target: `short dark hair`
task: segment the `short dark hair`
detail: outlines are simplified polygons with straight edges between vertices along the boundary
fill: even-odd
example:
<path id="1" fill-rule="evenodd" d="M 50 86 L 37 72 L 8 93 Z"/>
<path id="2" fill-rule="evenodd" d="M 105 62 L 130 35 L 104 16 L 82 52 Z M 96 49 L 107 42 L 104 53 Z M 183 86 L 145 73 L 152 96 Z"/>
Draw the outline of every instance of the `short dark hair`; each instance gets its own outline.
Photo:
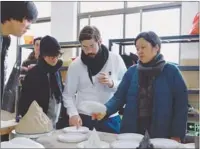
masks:
<path id="1" fill-rule="evenodd" d="M 80 32 L 79 38 L 79 42 L 83 42 L 81 41 L 86 40 L 94 39 L 95 41 L 99 41 L 101 39 L 101 35 L 99 30 L 94 26 L 85 26 Z"/>
<path id="2" fill-rule="evenodd" d="M 152 31 L 147 31 L 149 32 L 142 32 L 138 35 L 137 36 L 135 39 L 135 45 L 137 41 L 137 40 L 141 38 L 143 38 L 147 41 L 154 47 L 157 45 L 158 45 L 159 49 L 158 53 L 160 53 L 161 45 L 161 41 L 159 37 L 156 33 Z"/>
<path id="3" fill-rule="evenodd" d="M 56 38 L 55 38 L 51 36 L 47 35 L 43 37 L 40 43 L 40 56 L 57 56 L 62 55 L 62 51 L 59 43 Z"/>
<path id="4" fill-rule="evenodd" d="M 38 13 L 35 3 L 31 1 L 1 1 L 1 23 L 5 23 L 5 22 L 10 20 L 13 19 L 21 22 L 24 20 L 22 19 L 27 19 L 28 21 L 32 21 L 32 22 L 36 21 L 38 14 Z"/>
<path id="5" fill-rule="evenodd" d="M 36 37 L 38 38 L 34 38 L 33 43 L 34 45 L 36 41 L 39 40 L 41 41 L 42 39 L 42 37 Z"/>

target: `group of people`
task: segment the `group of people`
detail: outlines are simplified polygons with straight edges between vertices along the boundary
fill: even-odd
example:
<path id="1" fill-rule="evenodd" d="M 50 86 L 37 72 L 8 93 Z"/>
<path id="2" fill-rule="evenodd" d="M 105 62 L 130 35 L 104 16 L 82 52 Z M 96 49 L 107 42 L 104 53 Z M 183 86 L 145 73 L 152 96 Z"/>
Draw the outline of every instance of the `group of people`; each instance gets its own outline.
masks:
<path id="1" fill-rule="evenodd" d="M 32 55 L 35 66 L 28 67 L 31 63 L 27 62 L 23 64 L 23 70 L 26 74 L 22 84 L 21 94 L 18 105 L 18 115 L 24 116 L 28 109 L 32 101 L 36 100 L 43 110 L 52 121 L 55 127 L 61 117 L 64 123 L 63 127 L 68 126 L 85 126 L 90 129 L 97 128 L 95 130 L 113 133 L 138 133 L 143 134 L 147 129 L 151 137 L 156 138 L 170 138 L 180 142 L 183 141 L 186 133 L 187 113 L 187 107 L 188 101 L 187 88 L 179 70 L 175 65 L 165 61 L 164 57 L 161 53 L 161 42 L 157 34 L 151 31 L 141 32 L 135 39 L 135 45 L 138 57 L 133 66 L 126 66 L 121 56 L 109 51 L 107 47 L 103 44 L 100 32 L 95 26 L 86 26 L 79 32 L 79 40 L 82 51 L 80 56 L 78 57 L 69 65 L 65 82 L 63 85 L 59 69 L 61 68 L 63 62 L 59 59 L 62 55 L 61 48 L 57 40 L 53 37 L 48 35 L 34 40 L 34 44 L 40 47 Z M 15 7 L 10 6 L 12 2 L 2 2 L 1 7 L 5 8 L 2 13 L 6 16 L 1 18 L 2 31 L 1 29 L 3 42 L 1 49 L 1 79 L 4 74 L 4 66 L 5 54 L 8 48 L 7 40 L 11 34 L 19 37 L 26 32 L 30 25 L 37 17 L 37 11 L 33 2 L 28 1 L 26 2 L 16 2 Z M 93 113 L 98 117 L 94 117 L 85 113 L 79 107 L 83 101 L 95 101 L 104 104 L 107 109 L 106 113 Z M 1 95 L 3 94 L 4 82 L 2 78 L 1 83 Z M 119 112 L 124 106 L 123 117 L 120 117 Z M 20 8 L 24 8 L 24 11 L 16 11 Z M 6 100 L 1 96 L 2 101 Z"/>

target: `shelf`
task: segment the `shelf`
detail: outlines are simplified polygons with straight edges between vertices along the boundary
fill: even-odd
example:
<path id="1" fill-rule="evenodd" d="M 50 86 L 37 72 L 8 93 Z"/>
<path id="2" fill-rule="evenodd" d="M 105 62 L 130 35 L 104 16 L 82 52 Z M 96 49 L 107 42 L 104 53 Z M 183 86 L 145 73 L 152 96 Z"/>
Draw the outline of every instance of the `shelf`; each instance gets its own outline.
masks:
<path id="1" fill-rule="evenodd" d="M 59 42 L 59 43 L 62 49 L 63 48 L 76 48 L 81 46 L 79 42 L 77 41 L 71 41 L 69 42 Z M 18 47 L 29 49 L 33 49 L 33 44 L 23 44 L 25 45 L 21 45 Z"/>
<path id="2" fill-rule="evenodd" d="M 188 94 L 199 94 L 199 89 L 188 89 Z"/>
<path id="3" fill-rule="evenodd" d="M 177 67 L 181 70 L 179 71 L 199 71 L 200 67 L 198 66 L 179 66 Z"/>
<path id="4" fill-rule="evenodd" d="M 184 43 L 199 42 L 199 35 L 181 35 L 179 36 L 161 36 L 160 38 L 162 43 Z M 123 39 L 110 39 L 109 42 L 112 46 L 112 43 L 115 43 L 123 46 L 128 45 L 132 45 L 136 44 L 134 42 L 135 38 L 127 38 Z"/>
<path id="5" fill-rule="evenodd" d="M 61 67 L 60 70 L 60 71 L 64 71 L 68 70 L 68 67 L 64 66 L 65 67 Z"/>

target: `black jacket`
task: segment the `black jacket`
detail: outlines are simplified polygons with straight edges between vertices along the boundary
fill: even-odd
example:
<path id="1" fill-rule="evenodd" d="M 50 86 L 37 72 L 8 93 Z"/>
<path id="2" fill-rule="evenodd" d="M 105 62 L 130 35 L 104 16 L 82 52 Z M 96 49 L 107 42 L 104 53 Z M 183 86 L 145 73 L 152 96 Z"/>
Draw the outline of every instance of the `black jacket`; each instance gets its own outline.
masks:
<path id="1" fill-rule="evenodd" d="M 37 60 L 38 61 L 35 57 L 35 56 L 34 52 L 31 52 L 27 59 L 22 63 L 22 66 L 27 67 L 32 64 L 37 64 Z M 25 75 L 28 73 L 26 71 L 22 70 L 21 69 L 21 74 Z"/>
<path id="2" fill-rule="evenodd" d="M 43 112 L 47 114 L 49 104 L 50 94 L 50 87 L 48 75 L 47 76 L 48 72 L 44 69 L 46 68 L 40 63 L 39 63 L 29 71 L 24 80 L 22 84 L 21 96 L 20 96 L 18 104 L 18 110 L 17 114 L 23 116 L 25 115 L 31 103 L 35 100 L 37 101 L 37 102 L 43 110 Z M 62 96 L 63 86 L 60 72 L 59 70 L 55 72 L 57 84 L 58 84 L 60 93 Z M 60 99 L 60 103 L 62 100 L 63 99 Z M 62 64 L 58 67 L 60 68 Z"/>
<path id="3" fill-rule="evenodd" d="M 7 55 L 8 49 L 10 45 L 11 40 L 9 36 L 0 36 L 0 57 L 1 55 L 0 64 L 0 68 L 1 76 L 0 83 L 1 93 L 0 91 L 1 105 L 1 109 L 11 112 L 14 112 L 14 108 L 16 91 L 16 87 L 18 83 L 19 72 L 20 70 L 18 66 L 19 66 L 17 60 L 16 62 L 9 77 L 7 84 L 4 87 L 6 71 L 5 64 L 5 60 Z"/>

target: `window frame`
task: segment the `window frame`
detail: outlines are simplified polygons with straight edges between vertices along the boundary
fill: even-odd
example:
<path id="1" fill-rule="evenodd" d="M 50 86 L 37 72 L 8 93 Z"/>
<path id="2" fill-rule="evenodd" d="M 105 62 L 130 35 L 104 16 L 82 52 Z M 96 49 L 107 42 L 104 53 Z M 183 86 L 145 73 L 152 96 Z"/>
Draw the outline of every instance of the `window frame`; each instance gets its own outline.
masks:
<path id="1" fill-rule="evenodd" d="M 124 8 L 120 9 L 109 10 L 92 12 L 85 12 L 81 13 L 80 10 L 80 2 L 77 3 L 77 40 L 79 35 L 80 29 L 80 20 L 82 19 L 95 17 L 99 17 L 113 15 L 123 14 L 123 38 L 125 38 L 126 28 L 126 15 L 129 14 L 140 13 L 140 31 L 142 31 L 142 14 L 143 12 L 161 10 L 167 9 L 178 8 L 180 9 L 180 16 L 179 21 L 180 19 L 179 35 L 181 32 L 181 25 L 182 7 L 182 2 L 178 2 L 164 3 L 156 4 L 141 6 L 132 7 L 128 7 L 128 2 L 126 1 L 124 1 Z M 179 42 L 179 52 L 178 61 L 180 64 L 180 49 L 181 47 Z M 123 45 L 123 49 L 122 50 L 124 55 L 125 51 L 125 47 Z M 78 57 L 79 53 L 78 49 L 77 48 L 77 52 L 76 53 Z"/>

